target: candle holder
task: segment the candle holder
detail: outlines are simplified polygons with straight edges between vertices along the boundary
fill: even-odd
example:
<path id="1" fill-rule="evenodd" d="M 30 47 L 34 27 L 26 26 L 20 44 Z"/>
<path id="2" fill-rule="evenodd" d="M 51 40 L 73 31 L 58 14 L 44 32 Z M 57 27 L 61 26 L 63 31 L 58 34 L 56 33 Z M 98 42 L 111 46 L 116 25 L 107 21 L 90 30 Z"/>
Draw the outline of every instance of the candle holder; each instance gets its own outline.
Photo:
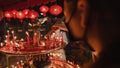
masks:
<path id="1" fill-rule="evenodd" d="M 43 53 L 48 53 L 55 50 L 63 48 L 67 43 L 63 40 L 63 34 L 62 32 L 58 32 L 57 30 L 57 32 L 53 32 L 50 34 L 48 35 L 50 36 L 41 36 L 41 34 L 36 32 L 40 32 L 38 31 L 34 32 L 32 37 L 28 31 L 26 31 L 25 35 L 26 33 L 26 37 L 25 38 L 17 39 L 17 36 L 15 36 L 15 33 L 12 29 L 11 34 L 9 30 L 7 30 L 7 35 L 4 37 L 6 37 L 5 42 L 5 46 L 2 45 L 4 44 L 0 45 L 4 47 L 2 47 L 1 46 L 0 51 L 7 53 L 18 54 L 33 54 L 40 53 L 38 54 Z M 9 38 L 12 37 L 12 39 Z M 27 40 L 24 40 L 25 39 Z"/>

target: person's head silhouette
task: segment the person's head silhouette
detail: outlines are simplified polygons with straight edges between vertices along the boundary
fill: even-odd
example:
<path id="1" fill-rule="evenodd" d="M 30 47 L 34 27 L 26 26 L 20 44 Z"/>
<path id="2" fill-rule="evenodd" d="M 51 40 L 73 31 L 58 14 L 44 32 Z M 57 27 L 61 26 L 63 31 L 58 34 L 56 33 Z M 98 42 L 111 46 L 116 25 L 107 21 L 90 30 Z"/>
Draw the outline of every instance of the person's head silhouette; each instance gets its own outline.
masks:
<path id="1" fill-rule="evenodd" d="M 87 0 L 64 0 L 64 14 L 66 18 L 66 20 L 65 20 L 68 25 L 73 37 L 77 39 L 79 39 L 84 38 L 95 50 L 98 56 L 100 57 L 105 54 L 109 54 L 109 56 L 114 56 L 112 55 L 115 51 L 119 50 L 117 45 L 119 45 L 120 33 L 119 29 L 120 27 L 120 20 L 119 18 L 120 14 L 119 10 L 120 8 L 118 0 Z M 107 60 L 108 61 L 112 62 L 113 61 Z M 104 58 L 107 58 L 105 55 Z M 113 55 L 118 55 L 116 54 L 115 54 Z M 108 51 L 111 50 L 110 52 Z"/>

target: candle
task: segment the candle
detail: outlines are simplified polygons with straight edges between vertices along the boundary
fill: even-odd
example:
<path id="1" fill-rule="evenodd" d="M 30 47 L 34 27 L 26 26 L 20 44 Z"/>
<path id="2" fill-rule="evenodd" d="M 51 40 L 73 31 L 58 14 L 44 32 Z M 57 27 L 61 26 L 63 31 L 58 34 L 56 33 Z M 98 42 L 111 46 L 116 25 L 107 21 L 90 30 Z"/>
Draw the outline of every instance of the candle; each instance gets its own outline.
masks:
<path id="1" fill-rule="evenodd" d="M 13 68 L 16 66 L 12 65 L 10 66 Z"/>
<path id="2" fill-rule="evenodd" d="M 8 38 L 7 34 L 6 37 L 5 35 L 6 39 Z"/>
<path id="3" fill-rule="evenodd" d="M 10 42 L 13 46 L 13 41 L 11 41 Z"/>
<path id="4" fill-rule="evenodd" d="M 12 35 L 14 39 L 14 31 L 12 31 Z"/>
<path id="5" fill-rule="evenodd" d="M 63 45 L 63 32 L 61 32 L 61 42 Z"/>
<path id="6" fill-rule="evenodd" d="M 21 63 L 23 63 L 23 60 L 20 60 Z"/>
<path id="7" fill-rule="evenodd" d="M 14 34 L 14 31 L 12 31 L 12 34 Z"/>
<path id="8" fill-rule="evenodd" d="M 13 38 L 13 42 L 16 43 L 16 40 L 17 36 L 14 36 Z"/>
<path id="9" fill-rule="evenodd" d="M 80 67 L 77 63 L 77 68 L 81 68 Z"/>
<path id="10" fill-rule="evenodd" d="M 27 42 L 29 46 L 30 44 L 30 37 L 28 32 L 26 32 L 27 36 Z"/>
<path id="11" fill-rule="evenodd" d="M 17 68 L 17 66 L 13 67 L 16 68 Z"/>
<path id="12" fill-rule="evenodd" d="M 4 45 L 1 41 L 0 45 L 1 43 L 1 47 Z"/>
<path id="13" fill-rule="evenodd" d="M 46 45 L 44 41 L 41 41 L 41 45 L 44 46 Z"/>
<path id="14" fill-rule="evenodd" d="M 17 37 L 18 36 L 14 36 L 15 41 Z"/>
<path id="15" fill-rule="evenodd" d="M 27 35 L 30 35 L 28 34 L 30 33 L 26 32 Z"/>
<path id="16" fill-rule="evenodd" d="M 6 44 L 10 44 L 10 34 L 8 29 L 7 31 L 6 42 Z"/>
<path id="17" fill-rule="evenodd" d="M 22 39 L 21 37 L 20 41 L 24 41 L 23 37 Z"/>
<path id="18" fill-rule="evenodd" d="M 55 33 L 52 33 L 51 37 L 52 41 L 55 37 Z"/>
<path id="19" fill-rule="evenodd" d="M 7 30 L 7 34 L 9 35 L 9 30 Z"/>
<path id="20" fill-rule="evenodd" d="M 37 33 L 34 33 L 33 44 L 35 47 L 38 39 L 37 36 Z"/>
<path id="21" fill-rule="evenodd" d="M 14 31 L 10 31 L 12 32 L 13 41 L 15 41 Z"/>

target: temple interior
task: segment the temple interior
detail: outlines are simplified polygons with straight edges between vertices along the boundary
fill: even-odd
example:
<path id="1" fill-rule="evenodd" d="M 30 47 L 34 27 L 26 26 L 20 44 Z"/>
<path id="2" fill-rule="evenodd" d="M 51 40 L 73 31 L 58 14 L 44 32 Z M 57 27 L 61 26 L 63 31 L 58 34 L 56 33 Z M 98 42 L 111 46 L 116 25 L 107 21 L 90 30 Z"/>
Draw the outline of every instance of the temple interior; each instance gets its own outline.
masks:
<path id="1" fill-rule="evenodd" d="M 109 8 L 109 5 L 103 5 L 107 3 L 109 2 L 102 2 L 102 4 L 104 4 L 100 7 L 107 6 L 107 9 L 103 8 L 103 9 L 99 7 L 99 4 L 99 2 L 91 0 L 94 2 L 92 4 L 96 3 L 98 3 L 98 4 L 95 4 L 95 7 L 89 3 L 88 4 L 89 0 L 39 0 L 0 0 L 0 68 L 89 68 L 90 65 L 94 64 L 98 60 L 99 63 L 99 56 L 101 60 L 101 53 L 103 53 L 102 57 L 106 57 L 107 55 L 107 59 L 105 59 L 107 65 L 107 62 L 114 62 L 114 60 L 109 61 L 110 58 L 108 58 L 109 54 L 110 54 L 117 51 L 120 52 L 116 49 L 120 47 L 115 47 L 116 50 L 113 51 L 112 49 L 105 45 L 115 45 L 115 44 L 111 42 L 115 41 L 116 42 L 115 40 L 120 38 L 120 34 L 119 27 L 118 23 L 116 23 L 118 18 L 117 17 L 117 11 L 116 14 L 116 18 L 115 16 L 115 12 L 109 11 L 114 9 Z M 115 57 L 111 57 L 115 59 L 117 58 L 117 60 L 119 56 Z M 109 53 L 106 52 L 107 47 L 108 47 L 108 49 Z M 91 11 L 90 7 L 92 7 Z M 118 41 L 116 44 L 118 45 Z M 101 67 L 102 65 L 102 61 L 101 63 Z M 116 55 L 115 53 L 113 54 Z M 104 60 L 103 63 L 104 65 Z M 104 67 L 107 68 L 109 67 Z"/>

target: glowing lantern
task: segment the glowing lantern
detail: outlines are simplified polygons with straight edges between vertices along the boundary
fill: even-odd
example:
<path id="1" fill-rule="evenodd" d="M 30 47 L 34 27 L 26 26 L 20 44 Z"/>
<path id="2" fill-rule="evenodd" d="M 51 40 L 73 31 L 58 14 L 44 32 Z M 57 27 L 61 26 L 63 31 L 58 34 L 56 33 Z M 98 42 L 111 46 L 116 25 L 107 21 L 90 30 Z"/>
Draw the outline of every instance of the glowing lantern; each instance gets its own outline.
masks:
<path id="1" fill-rule="evenodd" d="M 62 14 L 62 7 L 58 5 L 54 5 L 50 7 L 50 13 L 56 16 L 60 14 L 61 12 Z"/>
<path id="2" fill-rule="evenodd" d="M 46 14 L 49 10 L 48 6 L 42 6 L 38 9 L 44 14 L 42 15 L 46 16 Z"/>
<path id="3" fill-rule="evenodd" d="M 18 19 L 22 19 L 25 18 L 25 14 L 21 11 L 19 11 L 19 13 L 18 11 L 16 15 Z"/>
<path id="4" fill-rule="evenodd" d="M 25 14 L 25 18 L 28 18 L 28 14 L 30 10 L 28 9 L 24 9 L 23 12 Z"/>
<path id="5" fill-rule="evenodd" d="M 4 16 L 5 17 L 6 17 L 9 22 L 11 17 L 12 19 L 12 13 L 9 11 L 5 11 Z"/>
<path id="6" fill-rule="evenodd" d="M 16 10 L 12 10 L 11 13 L 13 14 L 13 18 L 16 18 L 16 15 L 18 11 Z"/>
<path id="7" fill-rule="evenodd" d="M 38 17 L 38 13 L 36 11 L 32 10 L 31 12 L 30 10 L 28 17 L 33 20 L 37 18 Z"/>
<path id="8" fill-rule="evenodd" d="M 10 11 L 6 11 L 4 14 L 5 17 L 10 19 L 11 17 L 12 19 L 12 13 Z"/>
<path id="9" fill-rule="evenodd" d="M 22 23 L 22 19 L 25 18 L 25 14 L 21 11 L 20 11 L 18 12 L 17 12 L 16 16 Z"/>
<path id="10" fill-rule="evenodd" d="M 49 9 L 48 6 L 42 6 L 39 8 L 41 12 L 46 13 L 47 13 Z"/>

